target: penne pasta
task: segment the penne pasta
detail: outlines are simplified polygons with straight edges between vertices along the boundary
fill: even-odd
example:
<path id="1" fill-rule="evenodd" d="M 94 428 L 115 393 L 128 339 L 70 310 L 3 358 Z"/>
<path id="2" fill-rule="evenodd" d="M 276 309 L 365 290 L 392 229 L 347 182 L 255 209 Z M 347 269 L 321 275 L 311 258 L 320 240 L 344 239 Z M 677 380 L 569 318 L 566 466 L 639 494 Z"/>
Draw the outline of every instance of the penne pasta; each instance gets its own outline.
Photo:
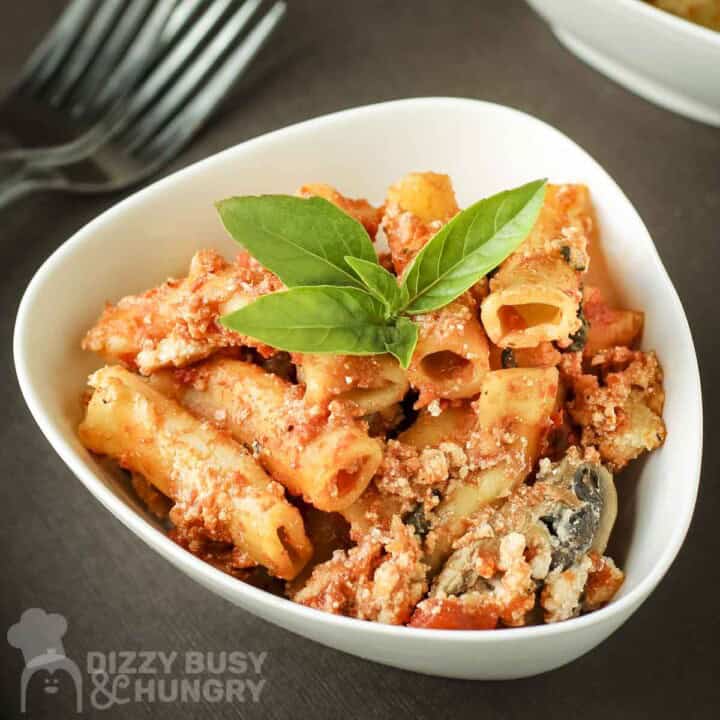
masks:
<path id="1" fill-rule="evenodd" d="M 403 211 L 412 213 L 425 223 L 429 223 L 437 220 L 446 222 L 454 216 L 459 210 L 451 180 L 448 175 L 432 172 L 412 172 L 403 177 L 400 181 L 390 187 L 387 193 L 387 204 L 396 206 Z"/>
<path id="2" fill-rule="evenodd" d="M 273 575 L 289 580 L 297 575 L 312 554 L 312 547 L 305 533 L 302 519 L 297 509 L 286 501 L 282 486 L 274 482 L 243 447 L 216 428 L 195 418 L 174 401 L 151 387 L 147 381 L 119 366 L 102 368 L 92 375 L 89 382 L 93 390 L 85 418 L 78 429 L 81 440 L 90 451 L 112 457 L 124 467 L 142 476 L 175 503 L 170 517 L 176 524 L 199 525 L 211 540 L 231 542 L 254 563 L 265 566 Z"/>
<path id="3" fill-rule="evenodd" d="M 195 415 L 217 423 L 239 441 L 253 447 L 255 456 L 271 475 L 295 495 L 299 495 L 319 509 L 327 511 L 341 510 L 351 504 L 362 494 L 379 465 L 382 455 L 380 442 L 369 437 L 363 423 L 353 418 L 327 419 L 325 415 L 309 411 L 304 404 L 299 388 L 251 363 L 225 358 L 217 358 L 177 375 L 181 380 L 168 387 L 167 376 L 152 380 L 164 391 L 168 392 Z"/>
<path id="4" fill-rule="evenodd" d="M 566 357 L 561 367 L 563 381 L 571 391 L 571 398 L 566 405 L 570 417 L 581 429 L 581 446 L 597 448 L 603 461 L 614 471 L 620 470 L 631 460 L 662 445 L 667 432 L 662 416 L 665 396 L 663 386 L 663 373 L 655 353 L 636 351 L 621 347 L 601 351 L 583 362 L 579 353 Z"/>
<path id="5" fill-rule="evenodd" d="M 244 345 L 253 346 L 270 353 L 271 349 L 225 328 L 217 322 L 218 318 L 241 307 L 260 295 L 279 289 L 281 285 L 275 276 L 262 268 L 246 254 L 241 254 L 234 263 L 229 263 L 213 250 L 200 250 L 192 259 L 188 276 L 181 280 L 169 280 L 162 285 L 139 295 L 125 297 L 116 304 L 107 306 L 99 319 L 83 339 L 82 348 L 99 353 L 107 362 L 119 362 L 146 375 L 163 367 L 180 367 L 205 358 L 220 348 Z"/>
<path id="6" fill-rule="evenodd" d="M 477 424 L 470 439 L 464 443 L 469 461 L 467 479 L 455 485 L 433 513 L 431 530 L 427 540 L 430 566 L 436 570 L 447 556 L 454 542 L 466 529 L 467 519 L 484 505 L 507 495 L 526 478 L 539 456 L 542 441 L 551 425 L 551 416 L 557 406 L 558 386 L 558 372 L 555 368 L 535 369 L 519 369 L 496 370 L 487 374 L 480 397 L 474 404 Z"/>
<path id="7" fill-rule="evenodd" d="M 586 286 L 584 290 L 583 310 L 589 326 L 587 341 L 582 353 L 587 357 L 591 357 L 601 350 L 622 346 L 632 346 L 642 333 L 644 321 L 644 313 L 631 310 L 619 310 L 608 307 L 599 288 Z"/>
<path id="8" fill-rule="evenodd" d="M 429 172 L 408 174 L 388 190 L 385 211 L 382 220 L 382 226 L 388 243 L 395 272 L 400 275 L 418 252 L 439 229 L 458 212 L 458 207 L 450 178 L 446 175 Z"/>
<path id="9" fill-rule="evenodd" d="M 409 384 L 420 392 L 416 407 L 423 407 L 436 399 L 461 399 L 473 397 L 479 392 L 485 375 L 489 369 L 489 349 L 487 337 L 477 317 L 475 300 L 469 292 L 437 311 L 415 317 L 419 327 L 419 337 L 408 372 Z"/>
<path id="10" fill-rule="evenodd" d="M 350 533 L 353 540 L 358 540 L 371 532 L 373 528 L 381 528 L 385 529 L 389 527 L 393 516 L 400 515 L 405 512 L 407 503 L 400 497 L 380 493 L 372 482 L 364 493 L 351 505 L 339 512 L 351 527 Z"/>
<path id="11" fill-rule="evenodd" d="M 589 264 L 587 247 L 595 226 L 588 190 L 584 185 L 548 185 L 544 204 L 534 228 L 519 249 L 504 261 L 490 282 L 490 294 L 483 300 L 481 315 L 484 327 L 493 343 L 503 348 L 532 348 L 543 342 L 555 341 L 565 347 L 571 344 L 571 336 L 581 328 L 581 322 L 578 315 L 582 298 L 581 279 Z"/>
<path id="12" fill-rule="evenodd" d="M 363 414 L 386 411 L 403 399 L 409 388 L 409 384 L 406 373 L 391 355 L 365 356 L 299 354 L 294 357 L 297 363 L 299 381 L 305 385 L 305 402 L 309 405 L 326 405 L 333 400 L 350 401 L 356 404 Z"/>
<path id="13" fill-rule="evenodd" d="M 330 560 L 335 552 L 339 550 L 346 550 L 351 544 L 348 524 L 341 514 L 323 512 L 310 505 L 305 505 L 300 508 L 303 518 L 306 532 L 313 546 L 313 554 L 299 575 L 285 585 L 286 595 L 291 596 L 303 587 L 316 567 L 321 564 Z"/>
<path id="14" fill-rule="evenodd" d="M 426 409 L 421 412 L 413 425 L 398 436 L 399 441 L 421 449 L 428 447 L 436 447 L 445 442 L 452 442 L 462 444 L 475 426 L 477 419 L 475 412 L 470 403 L 462 403 L 445 407 L 437 414 L 433 414 Z"/>
<path id="15" fill-rule="evenodd" d="M 400 626 L 410 619 L 414 607 L 427 590 L 427 568 L 422 559 L 422 551 L 416 535 L 396 517 L 386 530 L 374 532 L 362 538 L 356 546 L 346 551 L 340 550 L 334 553 L 331 559 L 315 567 L 307 583 L 291 595 L 294 601 L 323 611 Z"/>

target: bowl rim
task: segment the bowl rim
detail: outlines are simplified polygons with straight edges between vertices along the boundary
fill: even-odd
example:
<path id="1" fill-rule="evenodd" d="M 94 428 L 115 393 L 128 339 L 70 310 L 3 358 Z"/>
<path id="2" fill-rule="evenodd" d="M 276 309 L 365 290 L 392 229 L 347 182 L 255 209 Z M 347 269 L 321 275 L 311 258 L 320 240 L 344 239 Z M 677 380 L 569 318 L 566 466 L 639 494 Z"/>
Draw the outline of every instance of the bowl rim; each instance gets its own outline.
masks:
<path id="1" fill-rule="evenodd" d="M 679 32 L 683 32 L 697 40 L 707 42 L 713 45 L 720 45 L 720 32 L 704 26 L 685 18 L 664 10 L 642 0 L 613 0 L 616 5 L 621 7 L 627 12 L 634 13 L 646 17 L 652 22 L 657 22 Z M 545 10 L 548 0 L 527 0 L 528 4 L 536 10 Z M 588 0 L 576 0 L 580 4 Z M 596 0 L 589 0 L 595 3 Z"/>
<path id="2" fill-rule="evenodd" d="M 691 522 L 699 488 L 703 440 L 703 421 L 700 376 L 692 335 L 681 301 L 652 240 L 648 235 L 656 268 L 670 290 L 668 300 L 679 310 L 688 353 L 690 380 L 697 390 L 693 399 L 698 420 L 696 451 L 687 481 L 694 482 L 682 522 L 676 524 L 671 539 L 648 573 L 627 594 L 596 611 L 558 623 L 510 628 L 500 628 L 492 631 L 428 629 L 384 624 L 336 615 L 304 606 L 243 582 L 211 566 L 180 547 L 133 509 L 103 483 L 64 437 L 45 411 L 28 368 L 26 336 L 31 324 L 31 310 L 46 281 L 67 256 L 77 252 L 102 224 L 113 220 L 141 198 L 159 193 L 179 182 L 186 183 L 208 166 L 241 150 L 251 144 L 255 148 L 303 131 L 311 126 L 329 125 L 348 116 L 381 113 L 412 106 L 417 111 L 444 106 L 455 110 L 472 107 L 504 112 L 541 127 L 546 132 L 557 135 L 588 157 L 625 202 L 640 224 L 645 227 L 634 206 L 607 171 L 578 144 L 550 124 L 525 112 L 502 104 L 468 98 L 445 96 L 433 96 L 398 99 L 345 109 L 299 122 L 242 142 L 178 170 L 138 190 L 101 213 L 77 231 L 45 260 L 33 276 L 24 293 L 17 312 L 13 340 L 14 365 L 23 397 L 35 421 L 55 452 L 98 501 L 138 537 L 167 560 L 207 588 L 220 589 L 224 599 L 245 596 L 251 605 L 265 605 L 269 611 L 294 616 L 294 627 L 317 622 L 349 633 L 358 632 L 410 641 L 431 639 L 463 643 L 474 642 L 492 644 L 505 641 L 558 636 L 607 623 L 615 619 L 622 623 L 647 598 L 667 572 L 682 546 Z"/>
<path id="3" fill-rule="evenodd" d="M 697 38 L 716 44 L 720 45 L 720 32 L 704 26 L 685 18 L 640 0 L 615 0 L 616 3 L 628 9 L 628 11 L 635 12 L 665 24 L 673 29 L 693 35 Z"/>

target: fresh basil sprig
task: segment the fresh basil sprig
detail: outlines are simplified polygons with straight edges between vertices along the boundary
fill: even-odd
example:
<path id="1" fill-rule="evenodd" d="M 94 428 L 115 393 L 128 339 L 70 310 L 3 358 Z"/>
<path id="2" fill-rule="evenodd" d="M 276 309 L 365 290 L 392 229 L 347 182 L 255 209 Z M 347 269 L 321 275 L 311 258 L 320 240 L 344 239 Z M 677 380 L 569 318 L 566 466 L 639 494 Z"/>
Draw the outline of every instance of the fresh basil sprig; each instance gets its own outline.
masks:
<path id="1" fill-rule="evenodd" d="M 444 306 L 459 296 L 510 255 L 526 237 L 536 220 L 544 199 L 545 181 L 539 180 L 479 201 L 457 215 L 437 232 L 435 236 L 421 249 L 404 275 L 403 286 L 407 288 L 409 300 L 403 310 L 409 314 L 425 313 Z"/>
<path id="2" fill-rule="evenodd" d="M 377 261 L 373 262 L 353 257 L 346 257 L 345 259 L 362 281 L 368 291 L 385 305 L 387 311 L 390 315 L 397 312 L 407 304 L 407 296 L 404 286 L 399 285 L 397 277 L 380 265 Z"/>
<path id="3" fill-rule="evenodd" d="M 293 288 L 261 296 L 254 302 L 235 312 L 221 318 L 222 325 L 258 339 L 274 347 L 293 352 L 320 352 L 364 355 L 388 352 L 387 344 L 396 345 L 394 325 L 387 320 L 384 305 L 368 293 L 356 288 L 320 285 Z"/>
<path id="4" fill-rule="evenodd" d="M 539 180 L 479 201 L 454 217 L 419 252 L 400 281 L 380 265 L 371 242 L 362 225 L 329 202 L 319 198 L 304 199 L 286 196 L 235 197 L 217 203 L 221 218 L 230 234 L 266 267 L 277 275 L 290 289 L 262 296 L 252 303 L 220 319 L 224 326 L 277 348 L 293 352 L 362 355 L 392 353 L 406 369 L 417 343 L 418 327 L 406 316 L 433 311 L 451 302 L 509 256 L 520 245 L 534 225 L 544 200 L 546 180 Z"/>
<path id="5" fill-rule="evenodd" d="M 377 263 L 377 257 L 370 238 L 362 225 L 328 201 L 319 197 L 303 198 L 278 195 L 235 197 L 220 201 L 216 205 L 224 225 L 233 238 L 244 247 L 264 266 L 279 277 L 287 287 L 315 285 L 364 286 L 344 259 L 349 256 Z"/>

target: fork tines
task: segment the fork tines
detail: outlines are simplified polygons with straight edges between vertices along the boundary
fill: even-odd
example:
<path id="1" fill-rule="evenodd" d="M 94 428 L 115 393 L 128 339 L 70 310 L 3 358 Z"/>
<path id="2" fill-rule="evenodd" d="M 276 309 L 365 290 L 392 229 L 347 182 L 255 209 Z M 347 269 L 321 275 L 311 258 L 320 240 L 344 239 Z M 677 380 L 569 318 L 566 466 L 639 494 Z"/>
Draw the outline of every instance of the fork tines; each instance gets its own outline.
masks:
<path id="1" fill-rule="evenodd" d="M 23 68 L 15 89 L 19 93 L 42 101 L 60 110 L 66 111 L 87 124 L 91 123 L 114 102 L 129 92 L 157 47 L 157 40 L 170 15 L 176 8 L 178 0 L 73 0 Z"/>
<path id="2" fill-rule="evenodd" d="M 53 189 L 74 192 L 101 192 L 126 187 L 150 176 L 175 156 L 208 118 L 265 43 L 286 12 L 286 2 L 280 0 L 74 0 L 33 55 L 8 100 L 10 105 L 19 94 L 33 100 L 30 116 L 54 114 L 59 121 L 73 120 L 71 126 L 81 130 L 73 140 L 49 143 L 50 137 L 32 138 L 23 147 L 0 154 L 0 161 L 25 162 L 22 172 L 0 188 L 0 195 L 13 200 L 21 194 L 39 189 Z"/>
<path id="3" fill-rule="evenodd" d="M 16 92 L 39 99 L 58 109 L 70 112 L 80 124 L 89 125 L 98 120 L 120 101 L 130 97 L 131 119 L 148 110 L 157 101 L 162 107 L 153 108 L 133 140 L 142 145 L 165 121 L 172 118 L 209 75 L 225 66 L 227 52 L 235 46 L 263 1 L 261 0 L 73 0 L 25 65 L 16 85 Z M 286 9 L 284 2 L 276 2 L 259 24 L 260 32 L 252 35 L 251 44 L 268 36 Z M 236 60 L 237 72 L 243 70 L 243 63 Z"/>
<path id="4" fill-rule="evenodd" d="M 174 47 L 147 77 L 129 105 L 129 126 L 124 136 L 131 152 L 159 152 L 167 143 L 174 144 L 180 136 L 189 137 L 212 111 L 270 35 L 285 12 L 285 2 L 276 2 L 251 30 L 251 22 L 262 4 L 262 0 L 218 0 L 207 7 L 186 38 Z M 177 77 L 164 92 L 159 91 L 173 75 Z"/>

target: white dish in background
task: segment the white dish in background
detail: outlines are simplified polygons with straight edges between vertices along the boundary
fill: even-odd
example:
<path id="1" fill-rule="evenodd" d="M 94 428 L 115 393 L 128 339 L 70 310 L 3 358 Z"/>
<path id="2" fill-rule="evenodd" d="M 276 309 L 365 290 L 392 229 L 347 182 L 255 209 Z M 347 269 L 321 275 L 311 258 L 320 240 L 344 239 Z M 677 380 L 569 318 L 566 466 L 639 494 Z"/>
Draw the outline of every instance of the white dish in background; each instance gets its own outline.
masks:
<path id="1" fill-rule="evenodd" d="M 528 4 L 547 20 L 559 40 L 580 59 L 640 96 L 665 108 L 707 124 L 720 126 L 720 33 L 690 22 L 637 0 L 528 0 Z"/>
<path id="2" fill-rule="evenodd" d="M 318 118 L 246 142 L 156 182 L 113 207 L 78 232 L 46 261 L 29 284 L 18 313 L 14 344 L 16 369 L 25 399 L 40 428 L 67 465 L 106 508 L 150 546 L 205 587 L 265 619 L 323 644 L 389 665 L 440 676 L 493 679 L 519 677 L 540 673 L 567 663 L 596 646 L 631 616 L 665 574 L 683 542 L 693 511 L 699 479 L 702 436 L 702 418 L 699 377 L 692 339 L 683 309 L 643 223 L 619 187 L 593 159 L 559 131 L 523 113 L 491 103 L 449 98 L 427 98 L 383 103 Z M 610 606 L 580 618 L 552 625 L 490 631 L 441 631 L 389 626 L 329 615 L 282 599 L 243 583 L 205 564 L 173 543 L 129 491 L 123 474 L 99 462 L 80 445 L 75 432 L 82 413 L 80 398 L 89 372 L 100 365 L 98 359 L 80 350 L 80 339 L 107 301 L 157 285 L 168 276 L 184 273 L 195 249 L 212 246 L 229 255 L 237 251 L 217 217 L 212 201 L 235 194 L 292 192 L 305 182 L 329 182 L 348 194 L 380 201 L 388 184 L 412 170 L 430 169 L 452 175 L 461 205 L 544 175 L 555 181 L 584 182 L 591 188 L 601 227 L 604 250 L 622 296 L 630 306 L 647 310 L 645 346 L 657 350 L 665 370 L 667 442 L 636 467 L 635 477 L 620 480 L 620 513 L 614 546 L 628 579 Z"/>

